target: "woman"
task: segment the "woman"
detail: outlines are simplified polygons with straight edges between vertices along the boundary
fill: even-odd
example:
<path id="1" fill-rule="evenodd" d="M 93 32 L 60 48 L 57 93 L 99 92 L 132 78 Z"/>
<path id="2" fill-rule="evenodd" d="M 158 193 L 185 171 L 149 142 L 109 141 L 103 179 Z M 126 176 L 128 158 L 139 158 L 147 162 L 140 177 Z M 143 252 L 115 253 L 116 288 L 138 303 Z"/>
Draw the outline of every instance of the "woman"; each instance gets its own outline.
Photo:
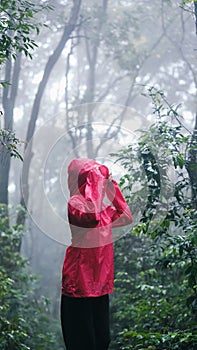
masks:
<path id="1" fill-rule="evenodd" d="M 68 185 L 70 192 L 70 198 L 68 204 L 68 216 L 72 237 L 72 244 L 67 248 L 62 271 L 62 284 L 61 317 L 62 330 L 65 343 L 67 350 L 107 350 L 110 342 L 109 317 L 109 294 L 113 292 L 114 284 L 113 246 L 112 227 L 127 225 L 132 222 L 132 216 L 129 208 L 116 182 L 112 178 L 107 167 L 96 162 L 90 159 L 73 159 L 68 168 Z M 105 194 L 112 205 L 103 202 Z"/>

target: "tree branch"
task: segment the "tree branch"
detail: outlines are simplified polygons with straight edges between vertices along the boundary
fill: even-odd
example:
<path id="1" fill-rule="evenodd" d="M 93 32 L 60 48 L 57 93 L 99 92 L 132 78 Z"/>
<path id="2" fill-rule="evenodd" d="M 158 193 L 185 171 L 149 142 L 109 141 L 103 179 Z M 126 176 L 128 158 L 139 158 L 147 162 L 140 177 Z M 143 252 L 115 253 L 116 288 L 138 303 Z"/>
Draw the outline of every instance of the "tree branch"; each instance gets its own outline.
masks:
<path id="1" fill-rule="evenodd" d="M 41 100 L 50 75 L 54 66 L 58 60 L 65 46 L 66 42 L 70 39 L 70 34 L 74 31 L 75 27 L 77 21 L 81 3 L 81 0 L 74 0 L 74 4 L 69 22 L 65 25 L 64 31 L 61 38 L 59 43 L 53 53 L 49 58 L 44 71 L 43 77 L 39 85 L 37 93 L 34 102 L 33 106 L 30 120 L 28 128 L 26 140 L 29 142 L 34 134 L 35 126 L 39 111 L 40 107 Z"/>
<path id="2" fill-rule="evenodd" d="M 53 53 L 49 58 L 44 71 L 43 77 L 39 85 L 37 93 L 35 98 L 29 123 L 27 132 L 26 141 L 29 143 L 35 131 L 35 127 L 39 112 L 41 100 L 46 86 L 53 68 L 60 56 L 67 42 L 70 38 L 71 34 L 75 28 L 79 13 L 81 4 L 81 0 L 73 0 L 73 6 L 69 22 L 65 25 L 63 33 L 61 38 L 56 48 Z M 28 183 L 29 169 L 32 157 L 33 156 L 32 151 L 32 146 L 30 142 L 28 152 L 24 166 L 24 176 L 23 191 L 23 195 L 21 192 L 21 198 L 20 203 L 23 208 L 25 208 L 28 201 L 29 194 L 28 191 Z M 23 211 L 20 211 L 18 215 L 16 220 L 17 224 L 24 224 L 25 220 L 25 216 Z M 26 145 L 25 149 L 27 147 L 27 143 Z"/>

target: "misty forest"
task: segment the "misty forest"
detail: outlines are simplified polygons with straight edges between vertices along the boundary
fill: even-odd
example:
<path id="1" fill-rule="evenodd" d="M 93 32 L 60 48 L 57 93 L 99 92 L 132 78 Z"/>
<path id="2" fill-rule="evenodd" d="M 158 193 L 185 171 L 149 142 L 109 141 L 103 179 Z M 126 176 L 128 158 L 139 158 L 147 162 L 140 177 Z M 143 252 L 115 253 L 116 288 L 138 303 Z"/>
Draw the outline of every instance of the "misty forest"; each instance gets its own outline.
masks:
<path id="1" fill-rule="evenodd" d="M 102 0 L 98 1 L 80 0 L 0 0 L 0 65 L 1 69 L 0 146 L 0 350 L 65 350 L 60 323 L 60 306 L 62 265 L 66 249 L 70 242 L 70 235 L 67 220 L 67 166 L 72 158 L 92 158 L 107 164 L 120 186 L 131 209 L 134 220 L 131 226 L 114 230 L 115 291 L 110 296 L 110 323 L 111 337 L 110 350 L 161 350 L 197 350 L 197 102 L 196 98 L 197 78 L 196 64 L 197 44 L 197 1 L 193 0 Z"/>

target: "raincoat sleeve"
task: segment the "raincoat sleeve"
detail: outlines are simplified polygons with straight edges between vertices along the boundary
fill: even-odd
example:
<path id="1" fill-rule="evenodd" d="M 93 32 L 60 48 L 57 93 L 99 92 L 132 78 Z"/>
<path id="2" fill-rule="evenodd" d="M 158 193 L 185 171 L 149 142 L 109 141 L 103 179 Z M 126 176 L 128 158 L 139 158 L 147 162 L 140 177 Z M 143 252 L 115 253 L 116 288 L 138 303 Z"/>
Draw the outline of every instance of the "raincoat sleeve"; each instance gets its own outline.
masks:
<path id="1" fill-rule="evenodd" d="M 74 197 L 71 197 L 68 203 L 68 219 L 70 224 L 73 225 L 80 227 L 96 227 L 99 221 L 96 219 L 96 215 L 94 206 L 92 202 L 90 201 L 83 200 L 77 196 L 72 196 Z"/>
<path id="2" fill-rule="evenodd" d="M 115 227 L 124 226 L 130 224 L 133 220 L 133 218 L 129 207 L 125 200 L 124 196 L 123 196 L 118 184 L 115 180 L 111 180 L 113 181 L 110 181 L 107 187 L 106 192 L 108 198 L 111 202 L 113 204 L 114 208 L 110 207 L 110 214 L 112 221 L 112 226 Z"/>

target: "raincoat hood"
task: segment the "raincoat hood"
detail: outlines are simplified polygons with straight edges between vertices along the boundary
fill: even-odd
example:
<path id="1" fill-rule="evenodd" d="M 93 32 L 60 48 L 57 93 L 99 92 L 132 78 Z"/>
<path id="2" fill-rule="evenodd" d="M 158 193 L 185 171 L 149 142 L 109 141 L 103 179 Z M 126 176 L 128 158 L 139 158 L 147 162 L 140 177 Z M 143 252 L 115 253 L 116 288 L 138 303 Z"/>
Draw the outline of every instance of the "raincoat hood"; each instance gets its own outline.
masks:
<path id="1" fill-rule="evenodd" d="M 106 184 L 107 180 L 109 176 L 109 171 L 107 167 L 91 159 L 85 158 L 79 159 L 73 159 L 70 164 L 68 168 L 68 187 L 70 192 L 70 196 L 77 195 L 82 195 L 86 201 L 91 201 L 95 206 L 95 211 L 98 212 L 99 210 L 100 203 L 103 199 L 105 194 Z"/>

